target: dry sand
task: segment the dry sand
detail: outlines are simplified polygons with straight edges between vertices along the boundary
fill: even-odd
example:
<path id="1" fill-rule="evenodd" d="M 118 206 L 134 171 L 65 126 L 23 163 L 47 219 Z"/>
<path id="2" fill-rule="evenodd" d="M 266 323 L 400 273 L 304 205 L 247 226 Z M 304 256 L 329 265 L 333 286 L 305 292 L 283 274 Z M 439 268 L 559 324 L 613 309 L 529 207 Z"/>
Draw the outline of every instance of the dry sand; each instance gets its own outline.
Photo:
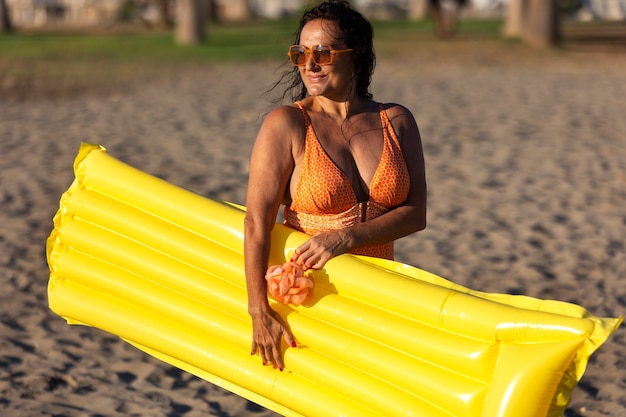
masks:
<path id="1" fill-rule="evenodd" d="M 397 243 L 397 258 L 477 290 L 522 294 L 579 303 L 598 316 L 622 316 L 626 309 L 626 71 L 626 54 L 611 52 L 530 52 L 512 44 L 509 51 L 455 41 L 436 48 L 414 49 L 402 59 L 381 55 L 373 85 L 376 100 L 402 102 L 414 112 L 423 134 L 429 185 L 429 224 L 427 230 Z M 111 335 L 91 328 L 69 326 L 47 309 L 46 289 L 48 274 L 43 248 L 60 195 L 73 179 L 72 162 L 81 141 L 104 144 L 113 156 L 155 175 L 209 197 L 243 203 L 245 199 L 249 151 L 263 115 L 270 107 L 260 96 L 275 78 L 276 62 L 210 66 L 123 89 L 56 99 L 15 100 L 0 96 L 0 283 L 0 416 L 267 416 L 275 414 L 147 356 Z M 622 326 L 592 358 L 585 375 L 575 392 L 566 417 L 626 416 L 626 332 Z"/>

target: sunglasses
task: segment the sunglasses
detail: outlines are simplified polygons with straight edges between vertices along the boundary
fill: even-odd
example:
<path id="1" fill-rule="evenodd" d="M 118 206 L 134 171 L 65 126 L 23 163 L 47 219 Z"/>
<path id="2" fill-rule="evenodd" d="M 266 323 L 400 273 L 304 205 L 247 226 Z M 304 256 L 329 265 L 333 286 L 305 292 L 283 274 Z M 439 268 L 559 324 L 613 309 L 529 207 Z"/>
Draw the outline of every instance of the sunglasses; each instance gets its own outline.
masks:
<path id="1" fill-rule="evenodd" d="M 309 55 L 311 55 L 315 64 L 320 65 L 327 65 L 332 64 L 335 53 L 349 52 L 354 50 L 354 48 L 338 50 L 332 49 L 332 47 L 327 45 L 316 45 L 311 49 L 302 45 L 293 45 L 289 47 L 288 54 L 291 63 L 295 66 L 305 66 Z"/>

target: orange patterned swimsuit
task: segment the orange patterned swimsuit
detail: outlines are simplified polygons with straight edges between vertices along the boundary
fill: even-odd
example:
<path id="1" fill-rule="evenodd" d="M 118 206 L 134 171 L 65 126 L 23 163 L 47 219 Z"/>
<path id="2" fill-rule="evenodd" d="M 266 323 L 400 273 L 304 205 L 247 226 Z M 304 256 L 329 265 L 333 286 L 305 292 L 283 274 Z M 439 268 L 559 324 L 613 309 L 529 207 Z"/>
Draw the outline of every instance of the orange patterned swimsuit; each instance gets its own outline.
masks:
<path id="1" fill-rule="evenodd" d="M 303 114 L 306 130 L 305 147 L 302 165 L 290 206 L 285 207 L 285 224 L 295 229 L 311 235 L 324 231 L 343 228 L 378 217 L 406 200 L 409 192 L 410 182 L 408 170 L 395 132 L 381 102 L 378 107 L 382 126 L 384 143 L 381 159 L 370 185 L 368 201 L 359 202 L 350 181 L 346 176 L 329 157 L 318 140 L 308 114 L 300 102 L 295 102 Z M 366 246 L 353 249 L 350 253 L 389 259 L 393 259 L 394 255 L 393 242 L 382 244 Z"/>

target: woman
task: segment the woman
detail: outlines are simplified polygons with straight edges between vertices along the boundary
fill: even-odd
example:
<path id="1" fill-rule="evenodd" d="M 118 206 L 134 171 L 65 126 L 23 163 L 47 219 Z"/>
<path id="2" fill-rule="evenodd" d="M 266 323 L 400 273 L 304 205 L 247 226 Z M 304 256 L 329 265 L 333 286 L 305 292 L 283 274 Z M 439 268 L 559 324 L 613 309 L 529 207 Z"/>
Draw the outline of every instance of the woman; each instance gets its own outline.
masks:
<path id="1" fill-rule="evenodd" d="M 426 188 L 423 155 L 419 130 L 412 114 L 404 107 L 397 104 L 384 104 L 373 101 L 369 88 L 375 61 L 370 23 L 344 0 L 331 0 L 315 7 L 303 15 L 294 45 L 289 48 L 289 58 L 294 67 L 292 91 L 296 91 L 294 104 L 275 108 L 267 116 L 259 132 L 252 152 L 245 224 L 244 250 L 249 312 L 253 326 L 252 354 L 259 352 L 264 364 L 270 364 L 282 371 L 284 364 L 280 348 L 282 338 L 294 348 L 297 341 L 281 318 L 269 307 L 265 274 L 268 265 L 271 233 L 280 205 L 285 204 L 285 224 L 313 236 L 295 251 L 292 260 L 305 268 L 321 269 L 330 258 L 347 252 L 393 259 L 393 240 L 423 229 L 426 224 Z"/>

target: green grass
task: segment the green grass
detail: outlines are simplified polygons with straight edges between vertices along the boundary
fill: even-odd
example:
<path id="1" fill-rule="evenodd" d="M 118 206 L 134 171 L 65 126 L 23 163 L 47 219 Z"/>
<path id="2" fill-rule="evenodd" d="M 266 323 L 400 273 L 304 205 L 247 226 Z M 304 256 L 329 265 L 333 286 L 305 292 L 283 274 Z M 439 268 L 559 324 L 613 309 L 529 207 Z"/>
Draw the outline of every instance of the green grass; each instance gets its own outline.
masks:
<path id="1" fill-rule="evenodd" d="M 207 28 L 205 42 L 199 45 L 182 47 L 175 44 L 172 33 L 158 32 L 147 32 L 122 34 L 110 33 L 91 34 L 87 33 L 21 33 L 0 36 L 0 61 L 15 60 L 92 60 L 131 61 L 205 62 L 239 60 L 284 59 L 286 47 L 291 41 L 297 22 L 290 20 L 282 21 L 233 25 L 212 25 Z M 432 37 L 432 23 L 428 21 L 417 22 L 402 20 L 394 21 L 374 22 L 376 41 L 385 42 Z M 482 33 L 496 36 L 499 23 L 489 21 L 472 22 L 463 22 L 463 33 Z"/>
<path id="2" fill-rule="evenodd" d="M 73 33 L 65 31 L 47 32 L 21 32 L 0 36 L 0 98 L 11 96 L 27 97 L 36 96 L 57 96 L 95 89 L 99 91 L 146 79 L 158 80 L 160 76 L 176 73 L 191 66 L 206 65 L 217 62 L 249 60 L 280 59 L 285 55 L 284 50 L 291 37 L 293 22 L 271 22 L 266 24 L 234 25 L 216 25 L 207 27 L 206 40 L 201 45 L 181 46 L 176 44 L 172 33 L 161 31 L 133 30 L 122 33 L 120 29 L 112 31 Z"/>
<path id="3" fill-rule="evenodd" d="M 292 41 L 293 34 L 298 23 L 295 19 L 222 25 L 213 23 L 207 27 L 205 43 L 192 46 L 178 46 L 170 32 L 143 29 L 138 27 L 117 25 L 111 29 L 79 32 L 61 31 L 19 31 L 10 35 L 0 34 L 0 99 L 14 95 L 25 97 L 60 94 L 107 89 L 148 79 L 155 80 L 162 76 L 179 74 L 186 68 L 208 65 L 218 62 L 232 62 L 270 60 L 286 60 L 286 48 Z M 500 20 L 461 20 L 457 36 L 448 42 L 438 41 L 433 34 L 433 22 L 427 19 L 418 22 L 408 20 L 374 21 L 375 46 L 378 57 L 392 57 L 420 53 L 427 58 L 446 54 L 451 61 L 462 62 L 463 56 L 469 56 L 479 50 L 482 56 L 494 57 L 498 54 L 514 55 L 523 50 L 519 43 L 500 40 Z M 609 44 L 609 34 L 615 38 L 612 42 L 614 50 L 624 44 L 623 24 L 598 24 L 592 25 L 566 24 L 563 30 L 585 48 L 602 44 L 603 49 Z"/>
<path id="4" fill-rule="evenodd" d="M 293 25 L 287 26 L 286 22 L 272 22 L 264 24 L 225 26 L 214 25 L 207 28 L 205 42 L 199 45 L 189 46 L 179 46 L 175 42 L 172 34 L 160 31 L 151 32 L 119 33 L 19 33 L 0 36 L 0 60 L 23 59 L 59 60 L 63 59 L 76 60 L 92 60 L 104 59 L 114 61 L 152 61 L 203 62 L 233 60 L 273 59 L 283 55 L 283 50 L 290 41 Z"/>
<path id="5" fill-rule="evenodd" d="M 104 30 L 97 32 L 42 31 L 20 32 L 0 36 L 0 98 L 16 91 L 25 96 L 34 93 L 56 94 L 65 91 L 93 89 L 94 86 L 107 88 L 123 83 L 175 73 L 185 67 L 211 64 L 217 62 L 230 62 L 286 59 L 285 49 L 292 41 L 297 20 L 290 20 L 221 25 L 216 24 L 207 26 L 205 42 L 191 46 L 178 46 L 171 32 L 141 30 L 137 28 Z M 419 22 L 399 20 L 374 22 L 376 51 L 380 55 L 406 52 L 406 42 L 427 42 L 435 40 L 432 29 L 432 22 L 427 20 Z M 462 22 L 462 35 L 497 38 L 499 23 L 486 21 L 472 22 Z"/>

